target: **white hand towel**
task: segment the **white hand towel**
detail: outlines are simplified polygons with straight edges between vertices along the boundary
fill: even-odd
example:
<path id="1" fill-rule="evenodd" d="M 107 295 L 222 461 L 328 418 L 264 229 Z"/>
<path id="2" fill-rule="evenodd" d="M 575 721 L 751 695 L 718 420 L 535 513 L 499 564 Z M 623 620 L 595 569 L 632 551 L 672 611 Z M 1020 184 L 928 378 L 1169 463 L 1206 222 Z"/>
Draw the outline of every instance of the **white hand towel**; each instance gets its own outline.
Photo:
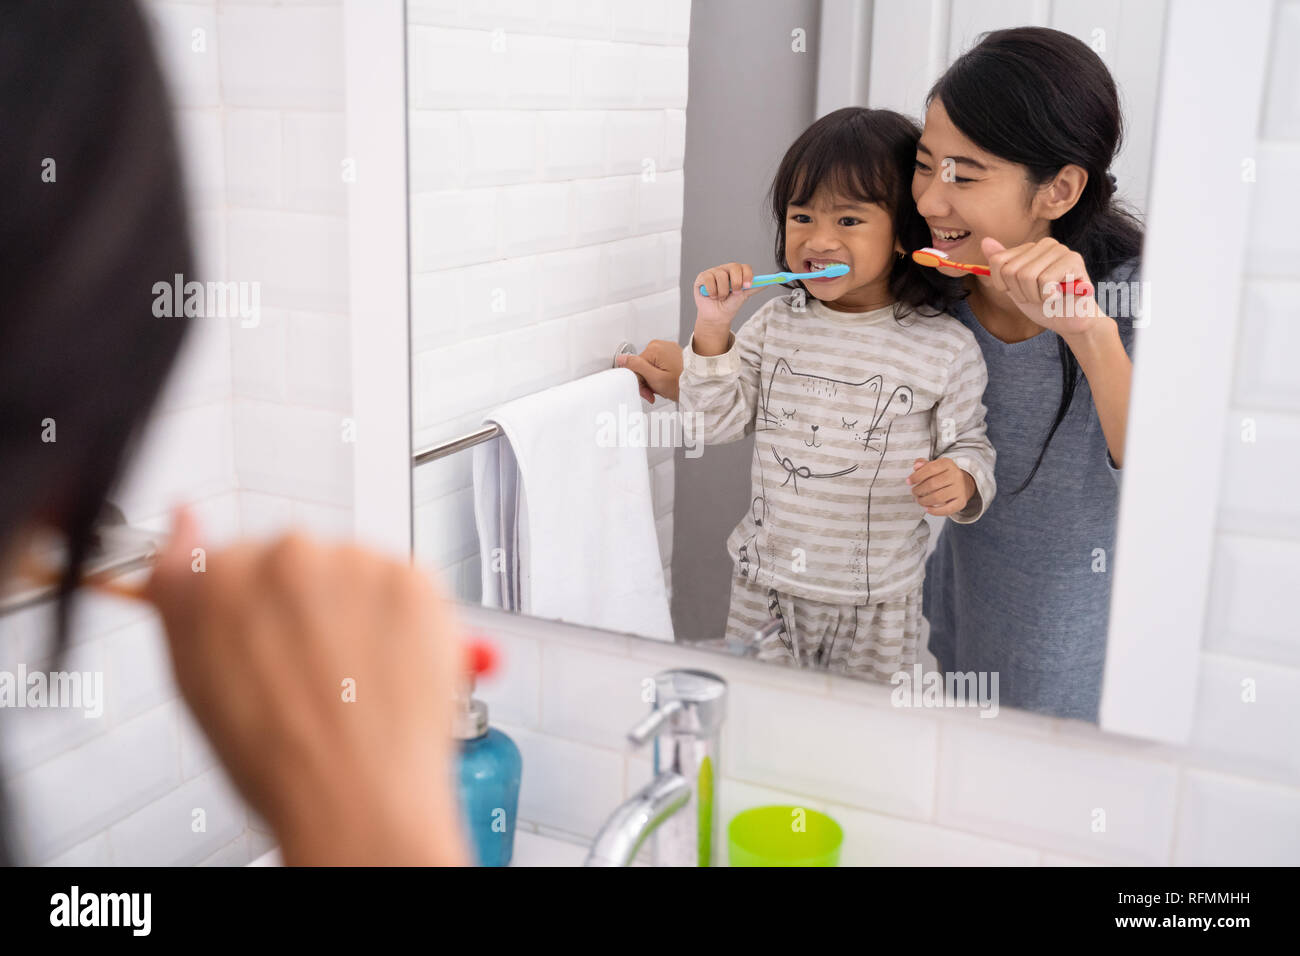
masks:
<path id="1" fill-rule="evenodd" d="M 674 639 L 651 499 L 647 456 L 644 444 L 630 445 L 614 426 L 642 413 L 637 377 L 629 369 L 610 369 L 503 404 L 483 420 L 501 425 L 503 436 L 474 446 L 475 517 L 480 542 L 483 604 L 540 617 L 670 641 Z"/>

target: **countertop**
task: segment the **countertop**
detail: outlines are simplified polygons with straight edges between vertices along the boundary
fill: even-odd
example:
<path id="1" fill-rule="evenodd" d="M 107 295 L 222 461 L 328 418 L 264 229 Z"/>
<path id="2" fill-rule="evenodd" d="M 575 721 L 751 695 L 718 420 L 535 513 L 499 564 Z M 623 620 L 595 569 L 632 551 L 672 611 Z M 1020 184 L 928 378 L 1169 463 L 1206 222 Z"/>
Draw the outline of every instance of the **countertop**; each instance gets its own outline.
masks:
<path id="1" fill-rule="evenodd" d="M 510 867 L 535 867 L 582 866 L 587 854 L 587 845 L 526 831 L 520 830 L 516 832 L 514 850 Z M 247 866 L 281 866 L 282 862 L 278 847 L 250 862 Z"/>

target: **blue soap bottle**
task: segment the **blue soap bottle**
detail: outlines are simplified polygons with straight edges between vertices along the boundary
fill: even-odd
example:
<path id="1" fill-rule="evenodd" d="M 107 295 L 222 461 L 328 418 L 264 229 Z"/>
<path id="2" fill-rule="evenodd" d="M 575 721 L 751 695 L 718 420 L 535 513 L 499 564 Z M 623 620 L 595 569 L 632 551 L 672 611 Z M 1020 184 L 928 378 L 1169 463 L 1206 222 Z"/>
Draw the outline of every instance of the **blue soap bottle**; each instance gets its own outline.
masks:
<path id="1" fill-rule="evenodd" d="M 468 694 L 457 697 L 457 711 L 454 731 L 459 743 L 458 792 L 461 810 L 475 863 L 480 866 L 508 866 L 512 857 L 522 765 L 521 753 L 508 735 L 488 726 L 488 710 L 486 704 L 472 697 L 473 685 L 471 681 Z"/>

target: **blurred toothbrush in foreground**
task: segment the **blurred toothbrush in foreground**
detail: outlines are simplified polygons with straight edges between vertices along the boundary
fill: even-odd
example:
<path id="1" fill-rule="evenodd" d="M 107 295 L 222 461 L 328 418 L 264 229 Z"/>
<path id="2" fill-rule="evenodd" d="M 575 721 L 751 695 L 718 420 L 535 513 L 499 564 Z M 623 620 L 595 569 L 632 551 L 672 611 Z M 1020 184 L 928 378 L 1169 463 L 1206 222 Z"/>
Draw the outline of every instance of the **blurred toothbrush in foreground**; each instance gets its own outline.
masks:
<path id="1" fill-rule="evenodd" d="M 463 644 L 465 652 L 467 670 L 475 676 L 487 676 L 496 670 L 500 656 L 490 637 L 480 632 L 469 632 L 464 635 Z M 122 581 L 100 574 L 83 574 L 81 584 L 100 592 L 120 598 L 151 604 L 144 581 Z M 44 567 L 25 559 L 22 565 L 22 575 L 33 582 L 48 586 L 57 586 L 62 576 L 58 569 Z"/>

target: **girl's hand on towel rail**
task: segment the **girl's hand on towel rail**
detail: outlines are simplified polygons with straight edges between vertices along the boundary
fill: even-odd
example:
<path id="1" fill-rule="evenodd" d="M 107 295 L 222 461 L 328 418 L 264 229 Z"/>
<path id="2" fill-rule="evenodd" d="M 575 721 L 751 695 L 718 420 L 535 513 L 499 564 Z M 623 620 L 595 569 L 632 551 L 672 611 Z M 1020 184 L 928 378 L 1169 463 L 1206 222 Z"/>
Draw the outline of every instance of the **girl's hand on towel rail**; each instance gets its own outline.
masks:
<path id="1" fill-rule="evenodd" d="M 937 516 L 944 516 L 960 512 L 967 506 L 977 489 L 973 478 L 952 459 L 941 457 L 931 461 L 918 458 L 913 462 L 913 472 L 907 479 L 911 492 L 918 503 L 925 507 L 928 513 Z"/>
<path id="2" fill-rule="evenodd" d="M 640 394 L 648 402 L 654 405 L 657 394 L 673 402 L 677 402 L 679 381 L 683 368 L 683 347 L 674 342 L 662 340 L 652 340 L 640 355 L 620 355 L 617 360 L 619 365 L 630 369 L 637 374 L 640 384 Z"/>
<path id="3" fill-rule="evenodd" d="M 161 611 L 178 685 L 196 718 L 241 792 L 274 829 L 286 864 L 463 864 L 468 859 L 457 824 L 458 812 L 451 786 L 453 692 L 466 667 L 452 604 L 443 599 L 428 576 L 408 564 L 349 545 L 327 545 L 293 532 L 269 543 L 242 542 L 206 551 L 193 516 L 181 508 L 144 594 Z"/>

